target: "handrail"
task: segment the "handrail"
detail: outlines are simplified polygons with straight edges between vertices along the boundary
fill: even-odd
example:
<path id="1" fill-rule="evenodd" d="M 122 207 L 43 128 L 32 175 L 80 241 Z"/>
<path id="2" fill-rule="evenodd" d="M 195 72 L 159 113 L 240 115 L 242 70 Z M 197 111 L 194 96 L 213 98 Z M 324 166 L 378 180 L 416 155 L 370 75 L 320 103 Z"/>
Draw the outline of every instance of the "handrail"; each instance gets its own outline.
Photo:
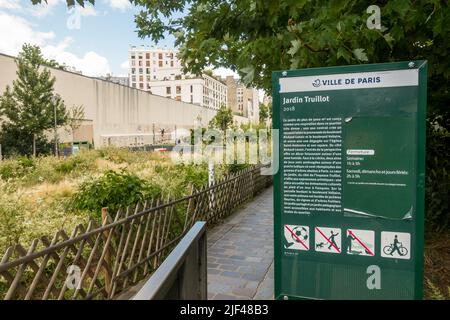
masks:
<path id="1" fill-rule="evenodd" d="M 206 266 L 206 222 L 198 221 L 194 225 L 170 254 L 144 285 L 141 289 L 131 300 L 158 300 L 166 298 L 185 299 L 206 299 L 207 293 Z"/>

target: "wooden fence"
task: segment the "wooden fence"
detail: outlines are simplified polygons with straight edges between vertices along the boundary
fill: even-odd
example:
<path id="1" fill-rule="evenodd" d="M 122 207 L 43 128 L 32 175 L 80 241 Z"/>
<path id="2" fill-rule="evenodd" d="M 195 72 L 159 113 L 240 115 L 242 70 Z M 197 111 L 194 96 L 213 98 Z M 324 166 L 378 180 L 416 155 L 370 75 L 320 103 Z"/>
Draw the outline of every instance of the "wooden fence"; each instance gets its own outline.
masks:
<path id="1" fill-rule="evenodd" d="M 0 299 L 8 300 L 13 299 L 111 299 L 128 288 L 152 274 L 195 222 L 201 220 L 215 224 L 263 189 L 272 183 L 272 176 L 261 175 L 259 166 L 250 168 L 224 178 L 199 190 L 192 190 L 191 195 L 178 199 L 156 199 L 120 210 L 113 217 L 105 213 L 102 225 L 98 225 L 92 220 L 86 225 L 78 225 L 69 236 L 63 229 L 50 238 L 45 237 L 34 240 L 28 248 L 18 244 L 7 249 L 0 262 Z"/>

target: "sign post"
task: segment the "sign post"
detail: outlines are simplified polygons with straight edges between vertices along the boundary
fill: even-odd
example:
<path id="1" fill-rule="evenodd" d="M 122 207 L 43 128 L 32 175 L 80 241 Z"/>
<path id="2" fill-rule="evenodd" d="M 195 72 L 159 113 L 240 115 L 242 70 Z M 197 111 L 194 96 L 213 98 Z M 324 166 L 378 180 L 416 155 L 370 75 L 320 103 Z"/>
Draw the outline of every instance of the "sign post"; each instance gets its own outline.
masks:
<path id="1" fill-rule="evenodd" d="M 274 179 L 275 249 L 275 299 L 423 299 L 423 258 L 426 90 L 427 66 L 426 60 L 405 62 L 321 68 L 273 72 L 273 124 L 280 134 L 280 168 Z"/>

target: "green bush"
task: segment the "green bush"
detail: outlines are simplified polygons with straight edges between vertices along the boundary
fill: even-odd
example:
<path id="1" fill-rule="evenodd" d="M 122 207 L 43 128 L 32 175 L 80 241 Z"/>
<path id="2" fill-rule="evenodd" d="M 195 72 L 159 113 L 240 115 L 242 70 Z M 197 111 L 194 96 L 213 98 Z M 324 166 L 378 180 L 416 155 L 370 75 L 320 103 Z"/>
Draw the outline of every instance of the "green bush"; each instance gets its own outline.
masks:
<path id="1" fill-rule="evenodd" d="M 108 171 L 99 178 L 87 181 L 82 184 L 79 189 L 74 195 L 71 202 L 71 206 L 75 209 L 88 211 L 92 213 L 94 217 L 99 217 L 103 207 L 107 207 L 110 212 L 115 212 L 119 209 L 156 196 L 160 193 L 160 188 L 149 183 L 133 174 L 124 171 L 120 172 Z"/>
<path id="2" fill-rule="evenodd" d="M 0 255 L 4 254 L 4 248 L 18 242 L 23 232 L 26 222 L 23 216 L 26 209 L 21 198 L 15 193 L 9 193 L 4 189 L 0 189 Z"/>
<path id="3" fill-rule="evenodd" d="M 31 158 L 23 157 L 19 157 L 15 159 L 4 160 L 0 162 L 0 177 L 4 180 L 19 178 L 24 176 L 34 170 L 35 166 L 34 160 Z"/>
<path id="4" fill-rule="evenodd" d="M 80 154 L 74 155 L 56 162 L 54 167 L 57 172 L 65 174 L 69 174 L 76 171 L 79 173 L 82 173 L 93 168 L 95 160 L 91 159 L 92 158 L 89 154 L 81 153 Z"/>
<path id="5" fill-rule="evenodd" d="M 20 157 L 18 157 L 17 162 L 24 168 L 34 168 L 35 166 L 35 164 L 33 158 L 22 156 Z"/>
<path id="6" fill-rule="evenodd" d="M 21 168 L 20 167 L 16 161 L 7 160 L 3 160 L 5 161 L 0 162 L 0 177 L 4 180 L 12 179 L 17 177 Z"/>
<path id="7" fill-rule="evenodd" d="M 246 164 L 229 164 L 227 167 L 228 173 L 236 173 L 240 171 L 244 170 L 250 167 L 250 165 Z"/>
<path id="8" fill-rule="evenodd" d="M 440 118 L 432 118 L 428 120 L 427 135 L 427 148 L 426 171 L 426 215 L 427 227 L 439 231 L 450 227 L 450 137 L 450 132 L 444 127 L 439 124 Z"/>

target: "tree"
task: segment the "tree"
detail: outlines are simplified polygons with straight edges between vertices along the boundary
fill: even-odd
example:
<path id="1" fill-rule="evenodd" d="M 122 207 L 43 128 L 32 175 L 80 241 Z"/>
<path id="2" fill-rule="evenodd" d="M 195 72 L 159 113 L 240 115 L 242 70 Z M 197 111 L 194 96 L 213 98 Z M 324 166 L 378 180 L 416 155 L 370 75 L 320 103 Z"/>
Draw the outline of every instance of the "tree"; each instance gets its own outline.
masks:
<path id="1" fill-rule="evenodd" d="M 67 125 L 70 129 L 70 131 L 73 137 L 73 135 L 75 130 L 78 129 L 81 125 L 85 117 L 84 108 L 81 104 L 80 106 L 74 106 L 69 110 L 67 112 Z"/>
<path id="2" fill-rule="evenodd" d="M 372 63 L 418 59 L 427 59 L 429 63 L 430 81 L 430 105 L 441 112 L 446 112 L 449 99 L 450 60 L 448 56 L 450 49 L 450 10 L 448 0 L 392 0 L 379 2 L 381 17 L 381 29 L 368 29 L 367 23 L 372 13 L 366 11 L 371 2 L 360 0 L 330 1 L 310 0 L 237 0 L 233 1 L 213 0 L 129 0 L 141 9 L 135 18 L 139 36 L 158 42 L 169 34 L 176 38 L 175 45 L 180 48 L 179 55 L 183 62 L 184 70 L 199 75 L 205 69 L 211 67 L 226 67 L 238 72 L 244 83 L 271 91 L 271 71 L 279 70 L 365 63 Z M 74 0 L 66 0 L 68 5 L 74 5 Z M 76 0 L 81 6 L 87 0 Z M 43 0 L 32 0 L 34 4 Z"/>
<path id="3" fill-rule="evenodd" d="M 68 115 L 63 101 L 60 96 L 54 94 L 54 88 L 55 79 L 47 68 L 41 66 L 46 63 L 43 58 L 39 47 L 26 44 L 23 47 L 16 60 L 17 70 L 17 79 L 13 81 L 12 90 L 8 85 L 3 95 L 0 98 L 0 115 L 4 118 L 1 126 L 2 130 L 0 138 L 5 151 L 15 149 L 16 152 L 29 155 L 30 154 L 36 155 L 38 145 L 44 146 L 46 140 L 44 136 L 44 131 L 55 127 L 55 110 L 56 112 L 56 126 L 64 125 L 68 120 Z"/>
<path id="4" fill-rule="evenodd" d="M 246 84 L 251 84 L 268 90 L 271 86 L 271 71 L 276 70 L 317 67 L 372 62 L 384 62 L 398 60 L 429 59 L 431 82 L 450 78 L 450 60 L 446 58 L 449 51 L 450 21 L 448 0 L 420 0 L 416 1 L 400 0 L 383 1 L 379 4 L 381 11 L 381 30 L 368 28 L 366 24 L 371 13 L 366 13 L 370 2 L 361 0 L 333 1 L 279 0 L 265 1 L 245 0 L 233 1 L 211 0 L 131 0 L 142 9 L 135 19 L 140 37 L 149 37 L 155 41 L 161 40 L 168 33 L 175 36 L 177 45 L 186 70 L 197 74 L 210 65 L 228 67 L 238 72 Z"/>
<path id="5" fill-rule="evenodd" d="M 260 123 L 265 123 L 267 120 L 269 116 L 269 111 L 267 106 L 261 103 L 260 102 L 259 109 L 259 119 Z"/>
<path id="6" fill-rule="evenodd" d="M 225 105 L 222 105 L 212 120 L 210 121 L 209 126 L 213 128 L 218 129 L 224 132 L 233 124 L 233 115 L 231 109 L 226 107 Z"/>

